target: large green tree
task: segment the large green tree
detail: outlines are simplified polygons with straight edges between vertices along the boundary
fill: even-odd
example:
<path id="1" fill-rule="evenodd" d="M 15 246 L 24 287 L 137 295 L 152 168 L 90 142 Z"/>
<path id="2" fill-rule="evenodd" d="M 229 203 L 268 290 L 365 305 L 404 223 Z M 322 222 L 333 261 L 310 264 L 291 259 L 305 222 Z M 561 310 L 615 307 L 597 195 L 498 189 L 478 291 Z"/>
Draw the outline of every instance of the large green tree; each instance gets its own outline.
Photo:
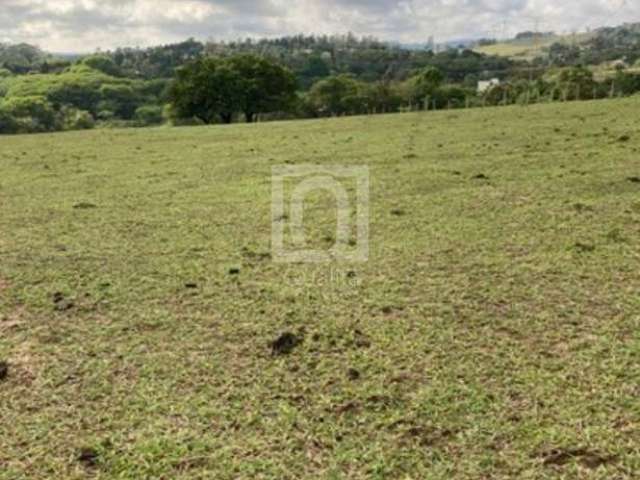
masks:
<path id="1" fill-rule="evenodd" d="M 288 110 L 295 100 L 296 84 L 295 78 L 289 70 L 269 60 L 251 55 L 241 55 L 226 59 L 204 58 L 191 62 L 177 71 L 176 77 L 169 90 L 169 97 L 176 115 L 181 118 L 197 118 L 208 124 L 214 122 L 218 118 L 224 123 L 231 123 L 235 113 L 241 112 L 249 123 L 255 120 L 256 114 Z"/>
<path id="2" fill-rule="evenodd" d="M 240 80 L 236 86 L 238 90 L 239 107 L 248 123 L 253 122 L 256 114 L 290 110 L 294 102 L 297 84 L 294 74 L 288 69 L 270 60 L 253 55 L 237 55 L 226 61 L 230 69 L 236 73 Z"/>
<path id="3" fill-rule="evenodd" d="M 229 67 L 226 61 L 214 58 L 202 58 L 191 62 L 177 70 L 176 76 L 169 89 L 168 97 L 173 107 L 174 113 L 178 118 L 196 118 L 207 124 L 214 123 L 218 118 L 224 123 L 231 123 L 239 104 L 239 92 L 238 85 L 240 81 L 238 74 Z"/>

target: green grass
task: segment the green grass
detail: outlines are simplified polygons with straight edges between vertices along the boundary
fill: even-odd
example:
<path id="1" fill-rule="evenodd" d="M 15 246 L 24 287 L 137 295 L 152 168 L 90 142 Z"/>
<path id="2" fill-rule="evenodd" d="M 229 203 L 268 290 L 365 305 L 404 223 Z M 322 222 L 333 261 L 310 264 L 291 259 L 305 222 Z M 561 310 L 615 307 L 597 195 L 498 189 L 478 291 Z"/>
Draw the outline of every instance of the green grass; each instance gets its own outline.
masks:
<path id="1" fill-rule="evenodd" d="M 0 382 L 0 479 L 480 479 L 590 479 L 633 478 L 640 469 L 640 284 L 639 255 L 640 214 L 639 99 L 219 127 L 77 132 L 0 139 L 0 357 L 9 363 L 8 377 Z M 369 165 L 371 174 L 371 255 L 368 263 L 355 265 L 282 265 L 270 261 L 271 166 L 287 163 Z M 326 244 L 335 215 L 329 199 L 318 195 L 310 206 L 308 234 L 315 244 Z M 274 356 L 269 344 L 285 331 L 305 338 L 290 355 Z"/>

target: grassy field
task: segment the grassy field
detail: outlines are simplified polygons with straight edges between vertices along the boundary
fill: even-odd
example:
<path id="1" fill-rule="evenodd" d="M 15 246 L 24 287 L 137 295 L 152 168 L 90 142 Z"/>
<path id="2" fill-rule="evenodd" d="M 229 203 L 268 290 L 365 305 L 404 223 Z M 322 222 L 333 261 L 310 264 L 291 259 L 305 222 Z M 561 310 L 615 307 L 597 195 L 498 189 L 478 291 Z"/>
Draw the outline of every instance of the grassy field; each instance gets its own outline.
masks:
<path id="1" fill-rule="evenodd" d="M 537 39 L 533 38 L 517 39 L 502 41 L 492 45 L 481 46 L 474 49 L 476 51 L 488 55 L 495 55 L 507 57 L 517 60 L 522 60 L 531 61 L 538 57 L 544 56 L 547 49 L 554 43 L 561 43 L 570 45 L 583 43 L 589 40 L 595 34 L 591 33 L 578 33 L 574 35 L 550 35 Z"/>
<path id="2" fill-rule="evenodd" d="M 501 479 L 632 479 L 640 469 L 640 156 L 640 99 L 218 127 L 98 131 L 0 138 L 0 342 L 0 372 L 0 479 Z M 371 178 L 370 260 L 363 264 L 312 265 L 275 263 L 271 259 L 271 166 L 283 164 L 369 165 Z M 310 200 L 308 234 L 317 245 L 330 245 L 335 213 L 331 199 L 319 194 Z M 294 341 L 273 344 L 287 332 Z"/>

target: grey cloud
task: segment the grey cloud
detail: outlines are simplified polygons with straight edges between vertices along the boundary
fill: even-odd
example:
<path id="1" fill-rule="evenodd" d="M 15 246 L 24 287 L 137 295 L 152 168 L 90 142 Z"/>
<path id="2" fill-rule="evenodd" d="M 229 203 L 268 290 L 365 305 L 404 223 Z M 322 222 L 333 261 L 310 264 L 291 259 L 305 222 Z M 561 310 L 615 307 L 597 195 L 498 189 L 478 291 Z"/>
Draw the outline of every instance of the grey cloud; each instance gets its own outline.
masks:
<path id="1" fill-rule="evenodd" d="M 0 0 L 0 38 L 36 43 L 44 48 L 56 51 L 83 51 L 131 44 L 148 45 L 177 41 L 188 37 L 230 39 L 247 36 L 270 36 L 303 33 L 337 33 L 349 31 L 359 34 L 375 35 L 388 40 L 423 41 L 431 34 L 442 40 L 455 38 L 484 36 L 506 30 L 509 35 L 539 25 L 542 29 L 567 31 L 640 19 L 640 2 L 628 0 L 582 0 L 578 3 L 561 3 L 556 0 L 180 0 Z"/>

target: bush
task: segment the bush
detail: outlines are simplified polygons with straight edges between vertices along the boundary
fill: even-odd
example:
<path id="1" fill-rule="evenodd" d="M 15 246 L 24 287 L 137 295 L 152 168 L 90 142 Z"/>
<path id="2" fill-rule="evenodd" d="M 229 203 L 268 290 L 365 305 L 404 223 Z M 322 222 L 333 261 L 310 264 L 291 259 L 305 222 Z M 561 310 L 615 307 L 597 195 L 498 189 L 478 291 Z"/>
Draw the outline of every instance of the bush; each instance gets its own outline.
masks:
<path id="1" fill-rule="evenodd" d="M 16 120 L 11 113 L 7 111 L 0 105 L 0 134 L 13 134 L 18 132 L 18 124 Z"/>
<path id="2" fill-rule="evenodd" d="M 102 99 L 98 106 L 98 110 L 106 110 L 114 112 L 115 115 L 123 119 L 132 119 L 139 105 L 140 101 L 139 97 L 130 86 L 124 85 L 117 85 L 107 84 L 100 87 L 100 95 Z"/>
<path id="3" fill-rule="evenodd" d="M 96 111 L 98 102 L 100 101 L 100 93 L 93 85 L 77 82 L 68 81 L 55 86 L 48 91 L 47 98 L 51 103 L 60 107 L 66 105 L 73 106 L 79 109 L 94 112 Z"/>
<path id="4" fill-rule="evenodd" d="M 135 120 L 142 126 L 158 125 L 163 123 L 163 108 L 159 106 L 153 105 L 143 106 L 138 108 L 135 113 Z"/>
<path id="5" fill-rule="evenodd" d="M 97 119 L 101 121 L 112 121 L 115 117 L 115 115 L 113 111 L 109 110 L 100 110 L 97 115 Z"/>
<path id="6" fill-rule="evenodd" d="M 95 121 L 93 116 L 89 112 L 67 107 L 61 111 L 63 119 L 62 122 L 62 128 L 65 130 L 83 130 L 95 128 Z"/>
<path id="7" fill-rule="evenodd" d="M 453 108 L 463 108 L 467 105 L 468 98 L 473 96 L 473 92 L 469 90 L 453 85 L 445 86 L 439 88 L 434 91 L 433 98 L 438 109 Z"/>
<path id="8" fill-rule="evenodd" d="M 29 133 L 53 131 L 58 127 L 56 114 L 51 104 L 41 97 L 20 97 L 8 99 L 4 101 L 1 108 L 7 114 L 14 118 L 17 125 L 17 131 L 13 133 Z"/>
<path id="9" fill-rule="evenodd" d="M 121 75 L 119 68 L 116 64 L 110 57 L 103 55 L 92 55 L 82 60 L 82 64 L 83 64 L 93 69 L 112 76 L 117 76 Z"/>
<path id="10" fill-rule="evenodd" d="M 347 75 L 338 75 L 329 77 L 316 83 L 312 88 L 308 95 L 308 102 L 319 115 L 328 115 L 332 116 L 355 113 L 359 113 L 364 108 L 362 104 L 367 101 L 361 93 L 366 85 Z"/>

